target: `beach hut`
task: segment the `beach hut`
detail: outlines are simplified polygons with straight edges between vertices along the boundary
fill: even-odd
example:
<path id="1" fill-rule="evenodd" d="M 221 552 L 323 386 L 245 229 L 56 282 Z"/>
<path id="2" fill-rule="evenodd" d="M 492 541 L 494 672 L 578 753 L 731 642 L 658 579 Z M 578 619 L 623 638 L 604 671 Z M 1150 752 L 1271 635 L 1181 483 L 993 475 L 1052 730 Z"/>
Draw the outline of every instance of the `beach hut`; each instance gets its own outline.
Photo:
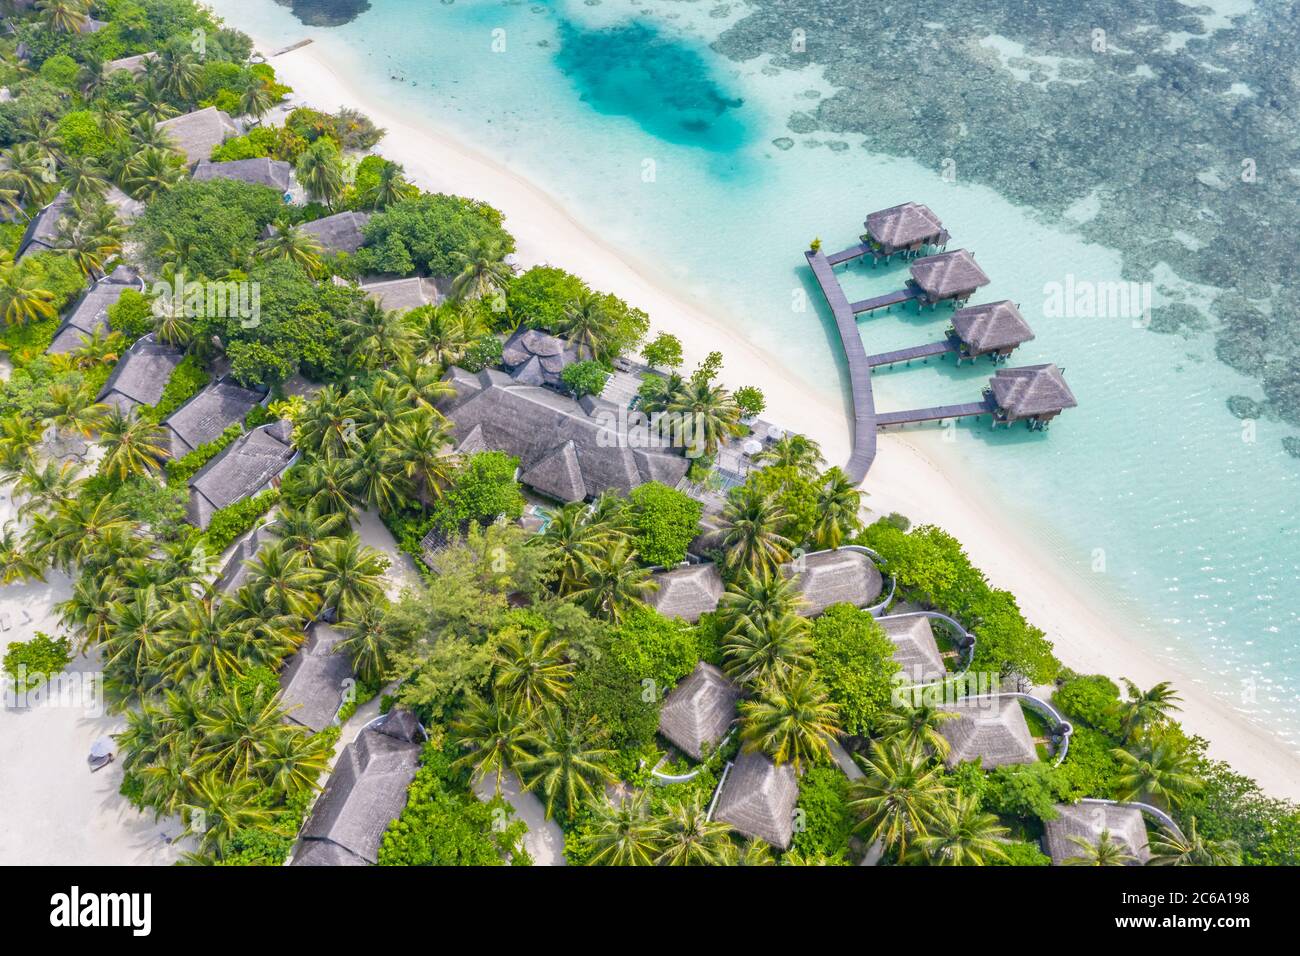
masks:
<path id="1" fill-rule="evenodd" d="M 918 303 L 934 305 L 944 300 L 960 304 L 990 281 L 970 252 L 963 249 L 929 256 L 915 260 L 909 267 L 911 282 L 920 292 Z"/>
<path id="2" fill-rule="evenodd" d="M 121 71 L 126 71 L 137 77 L 143 75 L 149 62 L 159 55 L 153 51 L 113 60 L 106 63 L 103 70 L 106 75 Z"/>
<path id="3" fill-rule="evenodd" d="M 205 108 L 160 122 L 158 126 L 179 151 L 184 154 L 189 165 L 209 160 L 214 149 L 227 139 L 238 134 L 239 130 L 228 114 L 214 107 L 210 106 Z"/>
<path id="4" fill-rule="evenodd" d="M 318 732 L 332 725 L 349 689 L 355 685 L 355 677 L 348 655 L 338 650 L 338 645 L 345 639 L 343 635 L 327 623 L 317 622 L 309 626 L 307 640 L 285 665 L 280 677 L 281 701 L 286 720 Z"/>
<path id="5" fill-rule="evenodd" d="M 502 364 L 516 381 L 522 384 L 563 388 L 561 372 L 568 365 L 578 361 L 578 352 L 560 338 L 535 329 L 520 329 L 509 338 L 503 347 Z"/>
<path id="6" fill-rule="evenodd" d="M 794 811 L 798 797 L 798 785 L 795 772 L 791 764 L 775 765 L 764 753 L 742 753 L 728 770 L 713 815 L 746 836 L 762 839 L 783 851 L 789 847 L 793 834 Z"/>
<path id="7" fill-rule="evenodd" d="M 425 305 L 438 304 L 443 297 L 434 280 L 415 276 L 399 279 L 365 282 L 360 285 L 360 289 L 387 311 L 406 312 Z"/>
<path id="8" fill-rule="evenodd" d="M 1076 407 L 1078 402 L 1064 380 L 1062 372 L 1055 364 L 1038 365 L 998 370 L 985 391 L 993 410 L 993 424 L 1009 425 L 1024 420 L 1032 430 L 1044 429 L 1064 409 Z"/>
<path id="9" fill-rule="evenodd" d="M 964 761 L 978 760 L 983 769 L 988 770 L 1004 765 L 1034 763 L 1037 759 L 1037 751 L 1018 699 L 1011 697 L 979 697 L 965 699 L 955 704 L 942 704 L 940 710 L 957 715 L 939 724 L 939 732 L 948 742 L 951 749 L 945 761 L 951 768 Z"/>
<path id="10" fill-rule="evenodd" d="M 900 664 L 902 674 L 906 675 L 908 682 L 917 684 L 934 682 L 946 676 L 947 670 L 937 645 L 929 619 L 922 615 L 910 615 L 901 617 L 886 617 L 878 619 L 878 623 L 895 646 L 893 659 Z"/>
<path id="11" fill-rule="evenodd" d="M 262 403 L 269 395 L 266 389 L 248 389 L 229 378 L 208 384 L 162 422 L 162 427 L 166 430 L 172 458 L 179 458 L 203 445 L 216 439 L 230 426 L 243 421 L 250 411 Z"/>
<path id="12" fill-rule="evenodd" d="M 848 549 L 837 549 L 807 554 L 795 561 L 782 565 L 781 570 L 786 577 L 793 576 L 804 602 L 797 611 L 804 616 L 817 616 L 833 604 L 848 603 L 860 608 L 868 606 L 880 595 L 882 588 L 881 574 L 869 556 L 860 551 Z"/>
<path id="13" fill-rule="evenodd" d="M 51 251 L 57 248 L 61 222 L 69 212 L 72 200 L 71 194 L 66 191 L 60 191 L 51 202 L 46 205 L 29 221 L 19 244 L 15 261 L 21 260 L 27 254 Z"/>
<path id="14" fill-rule="evenodd" d="M 941 247 L 949 240 L 949 235 L 938 218 L 927 206 L 913 202 L 908 202 L 869 214 L 864 224 L 866 232 L 864 240 L 871 249 L 874 258 L 888 258 L 897 253 L 913 254 L 932 246 Z"/>
<path id="15" fill-rule="evenodd" d="M 257 558 L 262 549 L 277 540 L 274 531 L 274 522 L 269 522 L 259 526 L 236 543 L 230 557 L 223 566 L 214 584 L 215 589 L 225 595 L 234 594 L 243 584 L 249 574 L 249 563 Z"/>
<path id="16" fill-rule="evenodd" d="M 1137 807 L 1102 803 L 1056 804 L 1057 817 L 1044 822 L 1043 844 L 1045 851 L 1057 866 L 1084 854 L 1084 848 L 1076 839 L 1088 845 L 1096 845 L 1101 838 L 1103 831 L 1107 831 L 1111 840 L 1134 858 L 1129 865 L 1144 865 L 1150 858 L 1147 829 L 1142 813 Z"/>
<path id="17" fill-rule="evenodd" d="M 660 711 L 659 732 L 682 751 L 698 761 L 718 746 L 735 719 L 740 690 L 715 666 L 701 661 L 692 673 L 682 680 L 666 697 Z"/>
<path id="18" fill-rule="evenodd" d="M 1014 303 L 1007 300 L 961 308 L 954 313 L 948 338 L 955 345 L 959 363 L 964 359 L 973 359 L 987 355 L 995 361 L 1002 361 L 1019 345 L 1034 338 L 1034 333 Z"/>
<path id="19" fill-rule="evenodd" d="M 291 192 L 293 177 L 293 167 L 287 162 L 263 157 L 219 162 L 200 160 L 195 167 L 192 177 L 195 181 L 208 181 L 216 179 L 228 179 L 271 188 L 282 194 Z"/>
<path id="20" fill-rule="evenodd" d="M 292 442 L 292 424 L 285 419 L 256 428 L 238 438 L 207 463 L 189 481 L 190 497 L 187 509 L 189 519 L 201 529 L 206 530 L 214 514 L 222 508 L 275 486 L 280 476 L 297 458 Z"/>
<path id="21" fill-rule="evenodd" d="M 76 350 L 98 333 L 108 334 L 109 329 L 107 314 L 108 308 L 116 303 L 127 288 L 143 291 L 143 284 L 134 272 L 124 267 L 120 267 L 108 276 L 97 280 L 86 292 L 59 326 L 47 350 L 47 354 L 61 354 Z"/>
<path id="22" fill-rule="evenodd" d="M 646 603 L 665 616 L 680 619 L 694 623 L 705 613 L 715 611 L 725 588 L 716 565 L 710 562 L 659 572 L 653 576 L 658 588 L 646 596 Z"/>
<path id="23" fill-rule="evenodd" d="M 151 333 L 137 340 L 119 361 L 97 397 L 98 402 L 114 406 L 124 414 L 141 405 L 152 406 L 158 403 L 172 374 L 184 358 L 184 350 L 159 342 Z"/>
<path id="24" fill-rule="evenodd" d="M 334 255 L 341 253 L 355 253 L 364 242 L 364 228 L 371 216 L 364 212 L 346 211 L 299 224 L 298 228 L 301 232 L 314 238 L 319 242 L 325 254 Z M 262 234 L 265 239 L 274 236 L 274 225 L 268 225 Z"/>

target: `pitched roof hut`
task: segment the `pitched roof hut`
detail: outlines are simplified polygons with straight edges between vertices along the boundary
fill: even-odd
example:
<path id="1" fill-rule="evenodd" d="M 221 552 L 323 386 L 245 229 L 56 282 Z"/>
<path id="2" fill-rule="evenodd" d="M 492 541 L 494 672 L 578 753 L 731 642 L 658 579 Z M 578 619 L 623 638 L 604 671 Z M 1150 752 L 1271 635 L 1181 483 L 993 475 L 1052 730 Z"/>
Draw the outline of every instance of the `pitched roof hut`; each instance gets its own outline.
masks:
<path id="1" fill-rule="evenodd" d="M 882 589 L 882 576 L 867 554 L 846 548 L 805 554 L 799 561 L 782 565 L 781 572 L 788 577 L 796 574 L 796 584 L 805 602 L 798 610 L 802 616 L 817 616 L 834 603 L 847 603 L 864 608 L 878 597 Z"/>
<path id="2" fill-rule="evenodd" d="M 163 421 L 162 426 L 166 430 L 172 458 L 178 458 L 217 438 L 231 425 L 242 421 L 249 412 L 267 398 L 268 392 L 264 389 L 255 390 L 242 387 L 232 379 L 222 379 L 205 387 Z"/>
<path id="3" fill-rule="evenodd" d="M 958 715 L 940 724 L 939 731 L 950 744 L 951 749 L 946 761 L 951 768 L 964 761 L 978 760 L 985 771 L 1004 765 L 1031 763 L 1037 761 L 1037 752 L 1018 699 L 1011 697 L 968 698 L 953 705 L 943 704 L 942 710 Z"/>
<path id="4" fill-rule="evenodd" d="M 1070 838 L 1080 838 L 1088 844 L 1097 844 L 1103 830 L 1108 830 L 1112 841 L 1119 844 L 1135 858 L 1131 865 L 1144 865 L 1151 857 L 1146 826 L 1141 812 L 1137 807 L 1095 803 L 1056 804 L 1057 817 L 1044 823 L 1043 841 L 1045 850 L 1057 866 L 1082 854 L 1084 849 Z"/>
<path id="5" fill-rule="evenodd" d="M 238 128 L 228 114 L 214 107 L 211 106 L 160 122 L 157 127 L 165 131 L 177 149 L 185 155 L 189 164 L 209 160 L 214 149 L 227 139 L 238 134 Z"/>
<path id="6" fill-rule="evenodd" d="M 565 366 L 578 361 L 578 352 L 560 338 L 535 329 L 519 329 L 508 339 L 503 348 L 502 363 L 518 383 L 528 385 L 543 385 L 557 388 L 562 385 L 561 374 Z"/>
<path id="7" fill-rule="evenodd" d="M 61 220 L 65 217 L 71 205 L 72 197 L 66 190 L 62 190 L 29 221 L 19 245 L 15 261 L 20 260 L 27 254 L 53 250 L 57 247 Z"/>
<path id="8" fill-rule="evenodd" d="M 144 73 L 149 61 L 157 59 L 158 53 L 151 51 L 141 54 L 122 58 L 110 61 L 104 65 L 105 75 L 120 71 L 127 71 L 137 77 Z"/>
<path id="9" fill-rule="evenodd" d="M 365 212 L 347 211 L 302 223 L 298 227 L 302 232 L 315 238 L 320 244 L 325 254 L 354 253 L 364 242 L 364 228 L 370 218 L 370 214 Z M 275 227 L 268 225 L 263 234 L 267 239 L 273 235 Z"/>
<path id="10" fill-rule="evenodd" d="M 788 764 L 777 766 L 764 754 L 758 751 L 740 755 L 730 769 L 715 808 L 714 817 L 728 824 L 746 836 L 760 838 L 783 850 L 789 847 L 793 833 L 793 815 L 798 797 L 798 782 L 793 767 Z"/>
<path id="11" fill-rule="evenodd" d="M 580 501 L 611 489 L 624 494 L 651 480 L 675 486 L 687 472 L 688 460 L 672 451 L 635 447 L 623 430 L 626 426 L 610 405 L 591 395 L 578 401 L 545 388 L 517 384 L 507 373 L 488 368 L 476 375 L 454 366 L 445 377 L 456 388 L 456 395 L 440 403 L 441 410 L 452 421 L 454 438 L 464 446 L 475 440 L 478 447 L 500 450 L 520 459 L 520 480 L 545 496 L 564 502 Z"/>
<path id="12" fill-rule="evenodd" d="M 389 824 L 400 815 L 406 804 L 408 788 L 417 771 L 421 746 L 416 740 L 420 729 L 402 716 L 407 713 L 398 709 L 391 712 L 382 724 L 365 729 L 342 753 L 302 832 L 302 839 L 292 861 L 296 865 L 319 865 L 326 859 L 341 859 L 345 853 L 364 864 L 376 864 L 383 835 Z M 311 843 L 333 844 L 328 848 L 312 848 Z"/>
<path id="13" fill-rule="evenodd" d="M 973 358 L 990 354 L 997 358 L 1005 358 L 1019 345 L 1034 338 L 1034 333 L 1015 304 L 1008 299 L 962 308 L 953 313 L 951 336 L 957 340 L 959 358 Z"/>
<path id="14" fill-rule="evenodd" d="M 653 577 L 659 587 L 646 596 L 646 603 L 665 616 L 682 619 L 693 623 L 699 620 L 702 614 L 716 610 L 725 589 L 718 569 L 715 564 L 708 562 L 656 573 Z"/>
<path id="15" fill-rule="evenodd" d="M 292 424 L 285 419 L 254 428 L 234 441 L 200 469 L 189 481 L 190 497 L 187 509 L 189 519 L 201 529 L 206 530 L 214 514 L 220 509 L 271 487 L 296 458 L 296 451 L 292 444 Z"/>
<path id="16" fill-rule="evenodd" d="M 184 358 L 184 350 L 158 342 L 151 333 L 137 340 L 121 358 L 98 396 L 98 402 L 113 405 L 124 414 L 139 405 L 155 405 L 161 398 L 172 373 Z"/>
<path id="17" fill-rule="evenodd" d="M 249 573 L 248 563 L 256 559 L 262 548 L 275 541 L 276 537 L 273 531 L 274 522 L 269 522 L 259 526 L 250 533 L 242 537 L 235 545 L 231 556 L 223 566 L 214 584 L 215 588 L 223 594 L 232 594 L 242 586 Z"/>
<path id="18" fill-rule="evenodd" d="M 59 326 L 47 350 L 49 354 L 65 353 L 80 348 L 85 341 L 94 337 L 95 333 L 108 331 L 107 309 L 119 300 L 123 292 L 130 288 L 140 290 L 142 283 L 134 274 L 119 268 L 109 275 L 96 281 L 86 292 Z"/>
<path id="19" fill-rule="evenodd" d="M 896 645 L 893 657 L 901 666 L 901 671 L 913 683 L 926 683 L 942 679 L 946 675 L 947 670 L 937 645 L 929 620 L 921 615 L 902 617 L 887 617 L 877 620 L 886 635 Z"/>
<path id="20" fill-rule="evenodd" d="M 118 218 L 121 222 L 129 224 L 135 221 L 143 212 L 145 208 L 145 203 L 131 197 L 115 185 L 111 185 L 105 195 L 106 202 L 115 209 Z"/>
<path id="21" fill-rule="evenodd" d="M 909 268 L 913 282 L 923 293 L 922 299 L 927 305 L 947 300 L 963 301 L 990 281 L 970 252 L 963 249 L 920 258 L 912 262 Z"/>
<path id="22" fill-rule="evenodd" d="M 740 696 L 740 689 L 725 677 L 721 670 L 710 664 L 701 661 L 692 673 L 682 680 L 666 697 L 660 711 L 659 732 L 685 753 L 700 761 L 720 743 L 736 717 L 736 706 Z"/>
<path id="23" fill-rule="evenodd" d="M 1008 424 L 1024 420 L 1034 429 L 1041 429 L 1064 409 L 1076 407 L 1078 402 L 1064 380 L 1062 372 L 1056 365 L 1049 363 L 1024 367 L 999 369 L 990 381 L 988 392 L 995 407 L 994 422 Z"/>
<path id="24" fill-rule="evenodd" d="M 200 160 L 193 171 L 192 178 L 197 181 L 206 181 L 216 179 L 229 179 L 272 188 L 283 194 L 291 189 L 293 168 L 288 162 L 262 157 L 218 162 L 212 162 L 206 159 Z"/>
<path id="25" fill-rule="evenodd" d="M 927 206 L 913 202 L 908 202 L 869 214 L 865 222 L 868 243 L 878 256 L 889 256 L 899 252 L 915 252 L 927 246 L 941 246 L 951 238 L 939 219 Z"/>
<path id="26" fill-rule="evenodd" d="M 361 289 L 385 310 L 406 312 L 425 305 L 437 304 L 442 300 L 442 296 L 433 280 L 414 276 L 399 279 L 373 281 L 360 284 Z"/>
<path id="27" fill-rule="evenodd" d="M 317 622 L 309 626 L 307 640 L 287 662 L 280 676 L 281 698 L 286 719 L 317 733 L 331 725 L 355 676 L 348 655 L 336 649 L 345 637 L 327 623 Z"/>

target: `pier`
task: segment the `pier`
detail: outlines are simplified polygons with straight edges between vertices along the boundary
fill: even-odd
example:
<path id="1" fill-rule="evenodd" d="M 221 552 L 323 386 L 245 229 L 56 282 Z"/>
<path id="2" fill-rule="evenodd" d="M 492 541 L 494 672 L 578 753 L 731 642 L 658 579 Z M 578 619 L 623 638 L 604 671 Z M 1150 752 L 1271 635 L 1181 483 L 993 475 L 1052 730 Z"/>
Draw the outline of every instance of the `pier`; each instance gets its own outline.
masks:
<path id="1" fill-rule="evenodd" d="M 992 414 L 994 410 L 988 400 L 984 401 L 877 414 L 876 420 L 878 428 L 931 421 L 939 421 Z"/>
<path id="2" fill-rule="evenodd" d="M 851 304 L 850 308 L 855 315 L 890 307 L 908 302 L 922 297 L 924 293 L 917 287 L 910 284 L 902 289 Z"/>
<path id="3" fill-rule="evenodd" d="M 938 342 L 870 355 L 867 360 L 869 365 L 873 368 L 941 355 L 957 351 L 958 347 L 951 339 Z"/>

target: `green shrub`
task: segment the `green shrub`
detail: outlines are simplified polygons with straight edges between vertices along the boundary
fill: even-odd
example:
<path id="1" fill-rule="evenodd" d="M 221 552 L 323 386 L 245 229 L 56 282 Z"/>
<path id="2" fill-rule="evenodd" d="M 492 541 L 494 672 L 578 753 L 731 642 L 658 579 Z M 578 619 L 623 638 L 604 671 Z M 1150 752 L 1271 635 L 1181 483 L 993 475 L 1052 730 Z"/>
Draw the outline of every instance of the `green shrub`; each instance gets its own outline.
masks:
<path id="1" fill-rule="evenodd" d="M 40 78 L 51 84 L 68 89 L 75 88 L 80 67 L 72 57 L 61 52 L 48 58 L 41 65 L 39 72 Z"/>
<path id="2" fill-rule="evenodd" d="M 242 434 L 243 428 L 238 422 L 226 427 L 220 436 L 210 442 L 201 445 L 180 458 L 168 461 L 165 466 L 168 484 L 180 484 L 186 482 L 205 464 Z"/>
<path id="3" fill-rule="evenodd" d="M 1086 675 L 1066 679 L 1053 695 L 1053 701 L 1072 722 L 1081 722 L 1115 738 L 1121 735 L 1120 693 L 1117 685 L 1104 675 Z"/>
<path id="4" fill-rule="evenodd" d="M 566 366 L 561 373 L 562 381 L 576 397 L 580 398 L 586 395 L 598 395 L 603 391 L 610 376 L 610 370 L 598 361 L 580 361 Z"/>
<path id="5" fill-rule="evenodd" d="M 1040 848 L 1035 844 L 1023 841 L 1009 841 L 1001 846 L 1006 856 L 1006 860 L 1000 860 L 995 858 L 991 860 L 992 865 L 1013 866 L 1051 866 L 1051 858 L 1042 852 Z"/>
<path id="6" fill-rule="evenodd" d="M 152 412 L 154 420 L 160 422 L 190 399 L 209 383 L 210 375 L 194 355 L 187 355 L 173 371 L 164 389 L 163 394 Z"/>
<path id="7" fill-rule="evenodd" d="M 678 368 L 683 363 L 683 347 L 679 338 L 669 333 L 661 333 L 642 348 L 642 355 L 646 362 L 652 367 L 669 370 Z"/>
<path id="8" fill-rule="evenodd" d="M 766 406 L 764 395 L 759 388 L 752 386 L 744 386 L 736 390 L 733 397 L 744 417 L 754 417 L 762 413 Z"/>
<path id="9" fill-rule="evenodd" d="M 365 228 L 366 242 L 356 257 L 363 268 L 383 273 L 407 274 L 414 270 L 437 276 L 454 275 L 460 271 L 461 262 L 458 256 L 482 242 L 496 242 L 504 255 L 514 251 L 514 240 L 502 227 L 502 214 L 485 203 L 446 194 L 429 194 L 398 202 L 371 217 Z"/>
<path id="10" fill-rule="evenodd" d="M 109 152 L 113 144 L 101 129 L 94 113 L 89 110 L 77 110 L 65 114 L 57 124 L 56 131 L 62 142 L 64 151 L 71 156 L 103 159 Z"/>
<path id="11" fill-rule="evenodd" d="M 487 367 L 497 365 L 502 361 L 503 343 L 494 335 L 488 334 L 479 339 L 469 347 L 459 363 L 461 367 L 470 372 L 477 373 Z"/>
<path id="12" fill-rule="evenodd" d="M 248 498 L 243 499 L 218 510 L 212 517 L 204 536 L 206 543 L 205 551 L 209 554 L 220 554 L 236 539 L 254 527 L 260 518 L 274 506 L 279 496 L 278 490 L 270 489 Z"/>
<path id="13" fill-rule="evenodd" d="M 67 638 L 52 639 L 48 634 L 38 631 L 32 639 L 26 642 L 16 641 L 10 643 L 3 659 L 3 670 L 14 683 L 16 690 L 21 693 L 34 689 L 42 684 L 49 678 L 63 671 L 72 661 L 71 645 Z"/>
<path id="14" fill-rule="evenodd" d="M 107 308 L 109 327 L 113 330 L 121 333 L 130 343 L 154 330 L 155 318 L 152 307 L 153 299 L 134 289 L 126 289 L 118 300 Z"/>
<path id="15" fill-rule="evenodd" d="M 849 839 L 855 820 L 848 806 L 849 780 L 838 767 L 818 766 L 810 769 L 800 780 L 797 809 L 798 815 L 792 848 L 802 854 L 847 857 Z"/>
<path id="16" fill-rule="evenodd" d="M 634 489 L 628 496 L 630 518 L 635 530 L 634 544 L 643 564 L 670 567 L 684 561 L 688 545 L 698 534 L 703 505 L 684 493 L 657 482 L 649 482 Z"/>
<path id="17" fill-rule="evenodd" d="M 838 707 L 842 728 L 850 735 L 864 736 L 870 733 L 876 720 L 889 708 L 894 685 L 893 676 L 901 666 L 893 659 L 894 645 L 869 613 L 847 604 L 837 604 L 830 607 L 812 623 L 813 657 L 817 672 L 827 689 L 830 699 Z"/>
<path id="18" fill-rule="evenodd" d="M 515 476 L 519 463 L 517 459 L 496 450 L 471 454 L 459 467 L 453 477 L 451 485 L 434 507 L 432 524 L 448 536 L 459 532 L 463 525 L 470 522 L 489 523 L 504 515 L 508 521 L 515 521 L 522 515 L 524 503 L 522 492 Z"/>
<path id="19" fill-rule="evenodd" d="M 699 646 L 695 628 L 683 621 L 666 617 L 648 607 L 638 607 L 630 611 L 610 636 L 606 653 L 622 662 L 628 672 L 636 676 L 639 683 L 649 680 L 654 682 L 653 690 L 660 695 L 695 668 L 699 660 Z"/>

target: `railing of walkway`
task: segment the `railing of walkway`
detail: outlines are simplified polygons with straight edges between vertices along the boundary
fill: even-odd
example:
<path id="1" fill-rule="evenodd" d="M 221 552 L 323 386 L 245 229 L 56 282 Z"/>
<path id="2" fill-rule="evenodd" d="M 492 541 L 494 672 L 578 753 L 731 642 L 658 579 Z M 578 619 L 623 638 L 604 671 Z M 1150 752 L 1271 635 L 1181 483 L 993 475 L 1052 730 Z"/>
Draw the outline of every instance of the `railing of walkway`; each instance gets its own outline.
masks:
<path id="1" fill-rule="evenodd" d="M 1134 801 L 1121 801 L 1099 798 L 1080 798 L 1080 803 L 1099 805 L 1109 805 L 1123 807 L 1134 807 L 1153 819 L 1180 840 L 1186 839 L 1179 826 L 1169 814 L 1157 807 L 1146 803 Z"/>

